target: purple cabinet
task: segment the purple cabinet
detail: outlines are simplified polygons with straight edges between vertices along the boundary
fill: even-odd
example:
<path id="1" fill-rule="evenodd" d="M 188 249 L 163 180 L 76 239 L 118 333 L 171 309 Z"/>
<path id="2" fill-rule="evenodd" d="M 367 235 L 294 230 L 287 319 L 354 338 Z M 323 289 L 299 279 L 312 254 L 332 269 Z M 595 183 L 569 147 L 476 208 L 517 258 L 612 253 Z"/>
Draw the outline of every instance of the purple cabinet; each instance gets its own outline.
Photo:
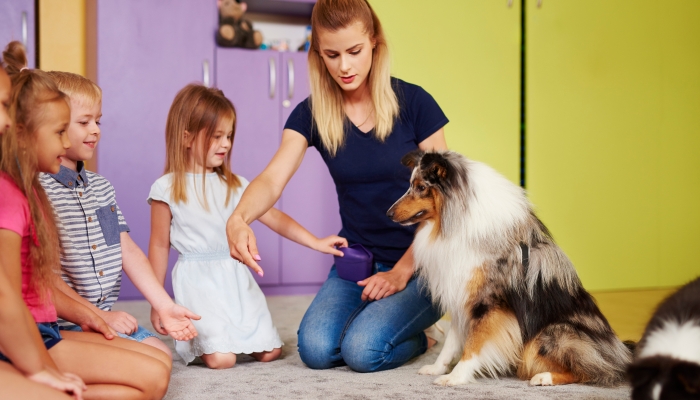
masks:
<path id="1" fill-rule="evenodd" d="M 4 49 L 9 42 L 16 40 L 22 42 L 27 50 L 28 61 L 28 65 L 31 69 L 36 67 L 36 41 L 35 34 L 36 30 L 35 25 L 35 0 L 3 0 L 0 4 L 0 48 Z"/>
<path id="2" fill-rule="evenodd" d="M 328 169 L 318 151 L 314 147 L 309 147 L 301 165 L 283 192 L 282 210 L 319 238 L 338 233 L 341 227 L 336 190 Z M 317 252 L 286 239 L 282 239 L 282 285 L 306 285 L 323 283 L 333 262 L 333 256 Z M 282 127 L 296 105 L 307 97 L 310 92 L 307 67 L 307 53 L 281 53 L 282 67 L 287 70 L 283 73 L 282 105 Z"/>
<path id="3" fill-rule="evenodd" d="M 309 90 L 306 53 L 281 53 L 268 51 L 216 48 L 216 84 L 233 102 L 237 110 L 237 128 L 232 159 L 234 171 L 250 180 L 259 174 L 269 162 L 278 148 L 284 124 L 294 107 L 308 96 Z M 314 293 L 324 280 L 333 261 L 331 256 L 319 253 L 280 237 L 256 221 L 253 226 L 263 260 L 261 266 L 267 271 L 264 278 L 256 278 L 265 292 L 271 294 Z M 325 164 L 316 150 L 309 148 L 302 164 L 285 189 L 277 207 L 291 216 L 315 235 L 321 237 L 339 233 L 340 221 L 335 187 Z"/>
<path id="4" fill-rule="evenodd" d="M 236 110 L 236 132 L 231 156 L 233 172 L 251 181 L 265 168 L 278 148 L 281 135 L 279 105 L 279 91 L 281 86 L 278 77 L 279 58 L 276 52 L 241 49 L 228 49 L 216 48 L 216 84 L 232 102 Z M 254 275 L 260 284 L 271 285 L 280 285 L 280 236 L 257 221 L 252 224 L 262 260 L 260 264 L 265 272 L 264 278 Z"/>
<path id="5" fill-rule="evenodd" d="M 165 155 L 165 127 L 168 110 L 177 92 L 188 83 L 205 81 L 212 73 L 211 68 L 214 57 L 214 34 L 217 24 L 216 3 L 196 0 L 147 1 L 138 0 L 101 0 L 97 2 L 98 82 L 103 92 L 102 140 L 99 146 L 98 171 L 110 181 L 115 188 L 119 205 L 131 229 L 130 236 L 147 253 L 150 233 L 150 208 L 146 201 L 152 183 L 163 174 Z M 125 275 L 120 299 L 136 299 L 142 297 Z M 170 269 L 177 258 L 171 253 Z"/>

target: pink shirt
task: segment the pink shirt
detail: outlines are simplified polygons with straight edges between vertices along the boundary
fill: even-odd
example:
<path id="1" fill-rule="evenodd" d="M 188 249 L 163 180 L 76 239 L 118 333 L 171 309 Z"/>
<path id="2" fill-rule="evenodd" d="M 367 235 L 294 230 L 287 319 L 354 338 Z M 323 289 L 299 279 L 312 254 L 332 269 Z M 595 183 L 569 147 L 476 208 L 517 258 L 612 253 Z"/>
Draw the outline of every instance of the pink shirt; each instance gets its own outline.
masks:
<path id="1" fill-rule="evenodd" d="M 22 239 L 21 246 L 22 292 L 23 299 L 37 323 L 46 322 L 56 322 L 57 314 L 49 294 L 42 303 L 38 293 L 30 284 L 33 271 L 29 257 L 30 247 L 30 242 L 33 241 L 38 244 L 33 228 L 32 218 L 27 199 L 11 178 L 0 171 L 0 228 L 12 231 L 20 235 Z"/>

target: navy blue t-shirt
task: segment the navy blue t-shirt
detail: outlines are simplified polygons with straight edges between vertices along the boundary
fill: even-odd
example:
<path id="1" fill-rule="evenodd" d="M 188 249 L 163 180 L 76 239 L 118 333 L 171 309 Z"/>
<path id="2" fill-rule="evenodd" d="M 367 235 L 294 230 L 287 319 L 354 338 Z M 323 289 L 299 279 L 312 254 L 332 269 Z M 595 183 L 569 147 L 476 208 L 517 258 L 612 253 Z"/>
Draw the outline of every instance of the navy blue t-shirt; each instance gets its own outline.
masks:
<path id="1" fill-rule="evenodd" d="M 303 135 L 309 144 L 318 150 L 328 167 L 337 191 L 342 227 L 339 235 L 348 239 L 351 244 L 360 243 L 373 253 L 375 261 L 393 265 L 401 258 L 412 242 L 416 226 L 404 227 L 394 222 L 386 216 L 387 209 L 408 190 L 411 171 L 399 161 L 407 153 L 418 148 L 418 144 L 447 124 L 448 119 L 430 94 L 420 87 L 392 77 L 392 86 L 398 98 L 400 112 L 391 133 L 383 143 L 376 139 L 373 130 L 365 134 L 347 119 L 344 143 L 332 158 L 324 147 L 313 123 L 309 97 L 293 110 L 284 128 L 293 130 Z"/>

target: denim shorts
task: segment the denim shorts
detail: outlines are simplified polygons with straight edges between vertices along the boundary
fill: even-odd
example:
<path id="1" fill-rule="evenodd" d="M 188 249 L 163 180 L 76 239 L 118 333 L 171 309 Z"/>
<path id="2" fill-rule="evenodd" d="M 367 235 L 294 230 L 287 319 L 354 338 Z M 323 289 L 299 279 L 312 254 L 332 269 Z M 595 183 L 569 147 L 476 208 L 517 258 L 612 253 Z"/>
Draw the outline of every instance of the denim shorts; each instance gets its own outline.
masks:
<path id="1" fill-rule="evenodd" d="M 136 331 L 130 335 L 122 334 L 124 333 L 117 332 L 117 335 L 122 338 L 138 342 L 142 342 L 150 337 L 157 337 L 156 335 L 143 327 L 139 325 Z M 61 326 L 59 329 L 69 331 L 82 332 L 82 330 L 79 326 L 75 325 L 68 326 Z"/>
<path id="2" fill-rule="evenodd" d="M 45 346 L 48 351 L 50 349 L 62 340 L 59 330 L 59 325 L 55 322 L 50 322 L 48 323 L 37 323 L 37 325 Z M 0 353 L 0 361 L 11 361 L 1 353 Z"/>

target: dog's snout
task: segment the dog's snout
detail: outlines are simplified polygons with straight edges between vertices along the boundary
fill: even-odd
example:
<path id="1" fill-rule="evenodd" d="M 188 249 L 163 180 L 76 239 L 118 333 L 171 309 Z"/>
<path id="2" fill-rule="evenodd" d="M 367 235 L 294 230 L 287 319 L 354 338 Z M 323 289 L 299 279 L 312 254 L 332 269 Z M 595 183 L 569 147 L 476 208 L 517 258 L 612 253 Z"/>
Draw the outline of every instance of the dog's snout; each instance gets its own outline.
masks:
<path id="1" fill-rule="evenodd" d="M 386 216 L 392 219 L 393 219 L 395 213 L 393 207 L 391 208 L 386 212 Z"/>

